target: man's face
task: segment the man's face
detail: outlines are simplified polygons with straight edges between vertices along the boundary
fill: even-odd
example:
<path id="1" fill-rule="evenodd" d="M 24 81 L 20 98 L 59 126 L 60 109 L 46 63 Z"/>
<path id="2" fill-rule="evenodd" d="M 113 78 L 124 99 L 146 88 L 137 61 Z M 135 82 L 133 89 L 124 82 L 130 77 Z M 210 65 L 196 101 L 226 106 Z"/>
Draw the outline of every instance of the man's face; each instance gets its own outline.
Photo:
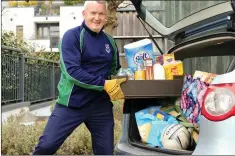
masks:
<path id="1" fill-rule="evenodd" d="M 105 4 L 96 2 L 93 2 L 88 4 L 86 9 L 83 12 L 83 16 L 86 24 L 88 28 L 95 32 L 100 32 L 100 31 L 104 25 L 106 21 L 106 8 Z"/>

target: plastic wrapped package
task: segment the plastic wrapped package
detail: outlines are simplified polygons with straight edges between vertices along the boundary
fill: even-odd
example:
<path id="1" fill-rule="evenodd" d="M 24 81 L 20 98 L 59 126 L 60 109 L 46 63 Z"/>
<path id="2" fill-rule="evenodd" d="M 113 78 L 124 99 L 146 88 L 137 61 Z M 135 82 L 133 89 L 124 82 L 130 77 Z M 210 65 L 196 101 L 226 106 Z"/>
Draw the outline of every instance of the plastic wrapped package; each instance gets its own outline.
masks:
<path id="1" fill-rule="evenodd" d="M 136 120 L 140 136 L 143 143 L 145 143 L 150 146 L 155 147 L 162 147 L 161 138 L 162 133 L 165 127 L 166 127 L 171 124 L 178 124 L 178 122 L 174 117 L 163 112 L 159 110 L 162 107 L 154 106 L 142 110 L 135 113 Z"/>
<path id="2" fill-rule="evenodd" d="M 124 50 L 126 55 L 126 59 L 128 64 L 128 68 L 129 68 L 134 72 L 136 71 L 137 65 L 140 60 L 145 60 L 147 58 L 152 58 L 154 63 L 155 63 L 156 60 L 155 57 L 151 40 L 149 39 L 145 39 L 135 42 L 131 43 L 124 46 Z"/>
<path id="3" fill-rule="evenodd" d="M 206 83 L 200 80 L 200 78 L 194 79 L 193 78 L 191 75 L 184 77 L 184 81 L 181 98 L 180 107 L 182 111 L 182 113 L 187 120 L 192 123 L 200 124 L 201 105 L 201 104 L 203 96 L 205 93 L 209 85 L 209 84 Z"/>

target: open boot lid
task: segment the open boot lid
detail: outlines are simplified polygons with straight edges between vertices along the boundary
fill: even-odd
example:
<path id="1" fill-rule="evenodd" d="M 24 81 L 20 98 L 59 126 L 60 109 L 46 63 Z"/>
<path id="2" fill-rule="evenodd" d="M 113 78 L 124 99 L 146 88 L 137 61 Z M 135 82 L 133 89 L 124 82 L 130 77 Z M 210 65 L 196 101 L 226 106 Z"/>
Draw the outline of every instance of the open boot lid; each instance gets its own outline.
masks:
<path id="1" fill-rule="evenodd" d="M 213 1 L 209 2 L 207 1 L 199 2 L 201 1 L 193 2 L 189 2 L 192 4 L 188 5 L 186 1 L 151 1 L 135 0 L 131 0 L 140 18 L 161 35 L 177 43 L 181 41 L 182 39 L 186 38 L 210 31 L 218 32 L 219 31 L 235 31 L 234 19 L 235 5 L 235 0 Z M 198 8 L 191 9 L 190 8 L 190 5 L 194 5 Z M 176 16 L 176 14 L 180 14 L 181 12 L 182 16 Z M 182 15 L 182 10 L 185 12 Z M 192 10 L 188 12 L 187 10 Z"/>

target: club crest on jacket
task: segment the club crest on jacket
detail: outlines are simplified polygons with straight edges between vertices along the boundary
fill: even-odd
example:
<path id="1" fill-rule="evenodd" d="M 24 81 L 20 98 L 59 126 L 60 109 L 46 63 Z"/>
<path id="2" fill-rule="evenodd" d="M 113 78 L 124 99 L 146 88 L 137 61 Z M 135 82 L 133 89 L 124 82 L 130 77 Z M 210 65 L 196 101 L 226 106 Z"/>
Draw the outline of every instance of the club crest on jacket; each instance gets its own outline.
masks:
<path id="1" fill-rule="evenodd" d="M 110 53 L 111 50 L 110 49 L 109 44 L 105 44 L 105 49 L 107 53 Z"/>

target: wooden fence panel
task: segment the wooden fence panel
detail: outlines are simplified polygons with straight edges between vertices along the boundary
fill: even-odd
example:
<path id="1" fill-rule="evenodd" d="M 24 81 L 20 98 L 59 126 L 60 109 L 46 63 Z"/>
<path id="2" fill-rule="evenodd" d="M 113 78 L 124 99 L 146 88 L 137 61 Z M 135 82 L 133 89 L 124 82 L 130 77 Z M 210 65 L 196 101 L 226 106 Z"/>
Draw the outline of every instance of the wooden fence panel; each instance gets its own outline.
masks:
<path id="1" fill-rule="evenodd" d="M 225 73 L 228 67 L 234 56 L 215 56 L 211 57 L 206 57 L 190 58 L 186 59 L 183 61 L 184 67 L 184 72 L 187 74 L 192 74 L 197 70 L 214 73 L 218 74 L 222 74 Z"/>
<path id="2" fill-rule="evenodd" d="M 114 32 L 114 36 L 144 36 L 148 35 L 147 31 L 146 31 L 141 23 L 137 17 L 137 13 L 134 11 L 121 11 L 117 12 L 117 27 L 115 27 Z M 159 34 L 146 24 L 144 22 L 144 24 L 148 30 L 152 35 L 157 35 Z M 157 12 L 153 13 L 156 14 L 160 14 Z"/>

